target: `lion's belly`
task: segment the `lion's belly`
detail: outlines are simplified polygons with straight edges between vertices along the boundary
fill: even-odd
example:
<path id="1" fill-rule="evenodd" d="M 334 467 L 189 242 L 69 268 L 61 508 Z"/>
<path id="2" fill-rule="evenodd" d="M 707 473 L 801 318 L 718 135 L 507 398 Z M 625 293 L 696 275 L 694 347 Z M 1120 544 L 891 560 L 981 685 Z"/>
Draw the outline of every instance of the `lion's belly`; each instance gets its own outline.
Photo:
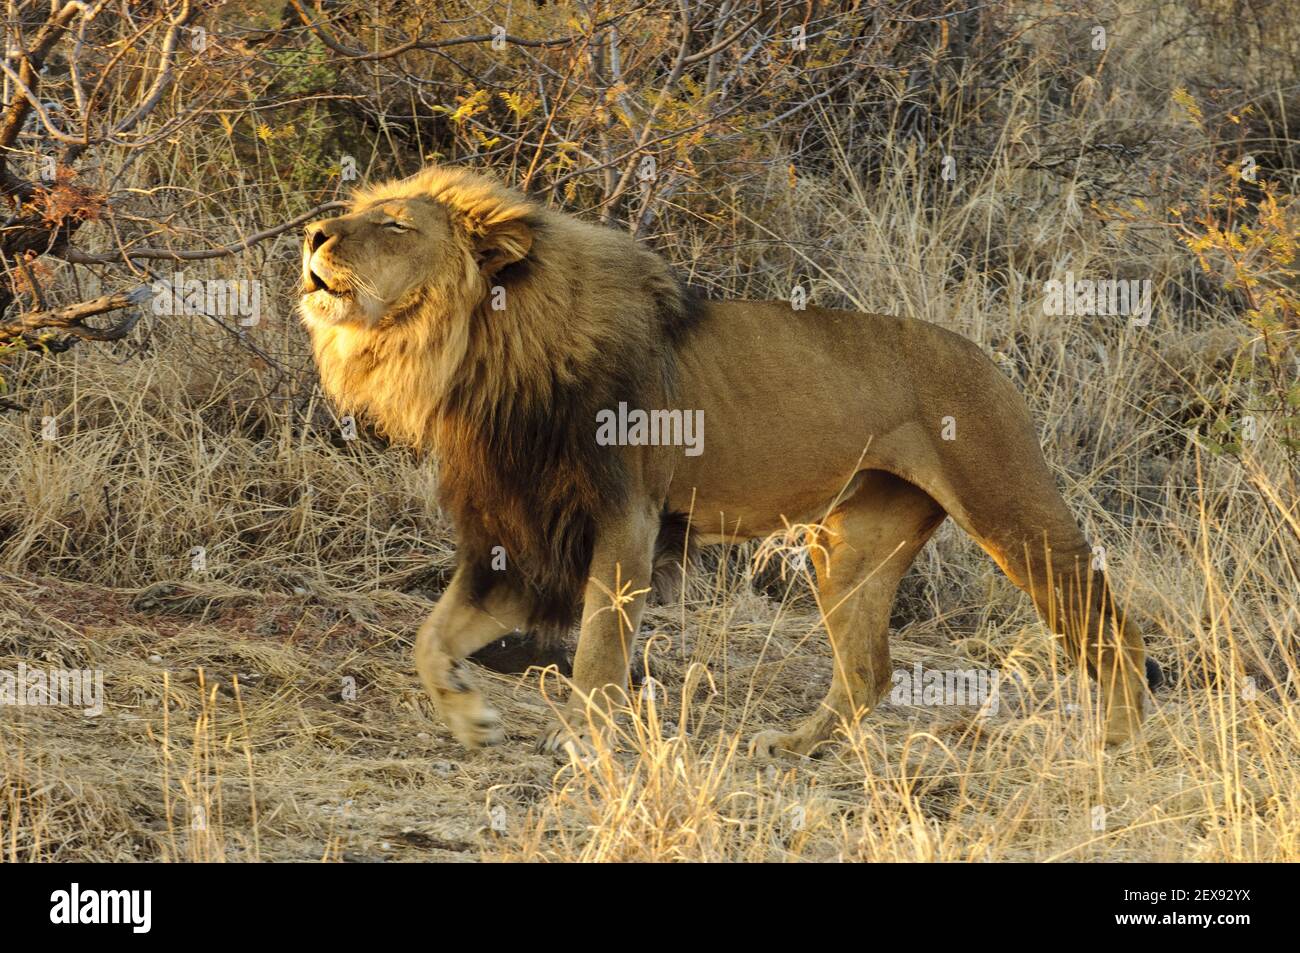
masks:
<path id="1" fill-rule="evenodd" d="M 703 438 L 698 456 L 680 455 L 674 462 L 668 504 L 675 511 L 689 514 L 697 538 L 704 542 L 767 535 L 789 524 L 821 520 L 862 470 L 889 466 L 890 448 L 898 446 L 897 434 L 915 415 L 906 381 L 892 371 L 890 349 L 898 319 L 834 311 L 799 315 L 780 303 L 735 302 L 711 306 L 710 326 L 681 350 L 682 405 L 703 411 Z"/>
<path id="2" fill-rule="evenodd" d="M 851 460 L 837 473 L 816 472 L 820 468 L 793 464 L 781 466 L 779 461 L 751 461 L 746 465 L 715 473 L 699 474 L 678 470 L 670 488 L 668 505 L 673 511 L 689 515 L 693 533 L 700 542 L 720 542 L 733 539 L 766 536 L 793 524 L 818 522 L 825 518 L 836 502 L 851 493 L 856 485 L 856 460 Z"/>

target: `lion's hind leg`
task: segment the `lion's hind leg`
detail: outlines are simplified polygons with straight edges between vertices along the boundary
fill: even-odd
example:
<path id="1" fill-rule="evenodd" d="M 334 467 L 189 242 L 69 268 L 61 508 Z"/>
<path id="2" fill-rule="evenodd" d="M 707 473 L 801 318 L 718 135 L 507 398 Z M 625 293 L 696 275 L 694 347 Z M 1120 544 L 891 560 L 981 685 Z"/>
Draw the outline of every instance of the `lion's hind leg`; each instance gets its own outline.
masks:
<path id="1" fill-rule="evenodd" d="M 1060 494 L 1042 454 L 1028 411 L 1015 388 L 989 365 L 983 369 L 996 411 L 966 415 L 954 441 L 934 440 L 936 463 L 925 487 L 957 523 L 976 540 L 1016 585 L 1029 594 L 1041 618 L 1064 640 L 1067 650 L 1099 683 L 1105 711 L 1105 739 L 1109 744 L 1125 741 L 1139 730 L 1145 702 L 1147 671 L 1143 638 L 1136 622 L 1114 596 L 1104 570 Z"/>
<path id="2" fill-rule="evenodd" d="M 861 487 L 825 520 L 812 554 L 817 576 L 817 599 L 833 651 L 833 674 L 831 688 L 818 710 L 792 732 L 764 731 L 754 737 L 750 749 L 761 757 L 784 751 L 805 756 L 831 737 L 837 726 L 854 724 L 875 706 L 889 683 L 891 674 L 888 624 L 899 581 L 945 515 L 937 503 L 920 489 L 893 475 L 874 471 L 865 474 Z"/>

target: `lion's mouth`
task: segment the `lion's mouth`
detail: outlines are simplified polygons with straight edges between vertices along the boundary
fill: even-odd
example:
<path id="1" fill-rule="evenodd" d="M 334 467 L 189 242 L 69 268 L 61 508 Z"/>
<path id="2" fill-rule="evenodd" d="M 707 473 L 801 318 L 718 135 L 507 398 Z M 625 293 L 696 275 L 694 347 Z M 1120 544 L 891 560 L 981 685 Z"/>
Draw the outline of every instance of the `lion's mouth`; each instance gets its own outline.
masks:
<path id="1" fill-rule="evenodd" d="M 303 283 L 303 294 L 310 294 L 323 292 L 334 298 L 345 298 L 351 296 L 351 291 L 346 287 L 332 287 L 326 279 L 312 268 L 308 268 Z"/>

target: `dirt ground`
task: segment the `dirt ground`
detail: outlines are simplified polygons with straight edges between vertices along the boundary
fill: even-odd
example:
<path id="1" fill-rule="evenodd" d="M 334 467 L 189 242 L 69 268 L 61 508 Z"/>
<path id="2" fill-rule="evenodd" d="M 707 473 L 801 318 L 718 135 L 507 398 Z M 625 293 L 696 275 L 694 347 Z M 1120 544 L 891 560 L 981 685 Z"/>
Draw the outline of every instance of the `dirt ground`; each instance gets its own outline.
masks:
<path id="1" fill-rule="evenodd" d="M 1005 687 L 996 714 L 967 707 L 885 703 L 853 737 L 817 761 L 767 763 L 750 760 L 743 742 L 755 728 L 784 724 L 814 709 L 828 685 L 829 662 L 814 608 L 792 577 L 789 597 L 774 601 L 739 579 L 722 580 L 726 563 L 714 568 L 713 597 L 652 607 L 646 628 L 653 693 L 643 680 L 620 749 L 562 763 L 532 748 L 550 713 L 538 676 L 480 675 L 488 695 L 506 718 L 507 740 L 499 748 L 467 753 L 437 723 L 408 661 L 411 635 L 428 604 L 420 594 L 249 593 L 194 581 L 124 591 L 41 578 L 0 580 L 0 670 L 25 664 L 103 670 L 105 709 L 98 717 L 59 707 L 0 707 L 5 857 L 11 859 L 124 861 L 129 860 L 466 861 L 490 859 L 1170 859 L 1284 851 L 1296 800 L 1263 781 L 1209 762 L 1204 733 L 1215 713 L 1174 687 L 1163 692 L 1145 746 L 1101 753 L 1085 708 L 1067 701 L 1078 680 L 1059 671 L 1038 625 L 1018 611 L 982 622 L 983 638 L 956 639 L 945 617 L 904 623 L 892 642 L 896 667 L 962 668 L 994 655 L 1028 673 L 1024 685 Z M 1218 821 L 1226 810 L 1251 819 L 1248 844 Z M 921 604 L 927 585 L 911 577 L 902 615 Z M 990 568 L 989 593 L 1010 599 L 1014 590 Z M 1254 716 L 1278 730 L 1290 714 L 1268 708 Z M 1241 761 L 1263 755 L 1245 744 Z"/>

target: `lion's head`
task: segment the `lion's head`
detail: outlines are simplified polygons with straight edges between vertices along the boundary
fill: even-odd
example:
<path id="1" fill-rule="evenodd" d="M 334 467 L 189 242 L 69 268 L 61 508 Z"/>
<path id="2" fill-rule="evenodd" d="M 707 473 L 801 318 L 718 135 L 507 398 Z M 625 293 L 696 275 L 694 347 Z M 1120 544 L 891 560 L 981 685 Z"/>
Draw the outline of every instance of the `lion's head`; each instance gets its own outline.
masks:
<path id="1" fill-rule="evenodd" d="M 417 175 L 357 193 L 349 213 L 308 225 L 302 252 L 301 311 L 309 323 L 374 327 L 387 316 L 394 320 L 423 309 L 444 313 L 463 312 L 476 306 L 487 293 L 497 272 L 527 255 L 534 239 L 529 219 L 537 210 L 523 196 L 466 170 L 434 168 Z"/>
<path id="2" fill-rule="evenodd" d="M 669 340 L 688 324 L 685 292 L 665 262 L 626 233 L 599 227 L 542 206 L 492 178 L 459 167 L 432 166 L 416 175 L 359 190 L 346 214 L 307 225 L 303 247 L 301 309 L 326 392 L 346 410 L 363 412 L 393 439 L 422 448 L 448 442 L 449 426 L 483 429 L 505 425 L 504 411 L 523 430 L 559 416 L 586 411 L 590 400 L 626 401 L 671 379 Z M 538 418 L 523 424 L 521 413 Z"/>

